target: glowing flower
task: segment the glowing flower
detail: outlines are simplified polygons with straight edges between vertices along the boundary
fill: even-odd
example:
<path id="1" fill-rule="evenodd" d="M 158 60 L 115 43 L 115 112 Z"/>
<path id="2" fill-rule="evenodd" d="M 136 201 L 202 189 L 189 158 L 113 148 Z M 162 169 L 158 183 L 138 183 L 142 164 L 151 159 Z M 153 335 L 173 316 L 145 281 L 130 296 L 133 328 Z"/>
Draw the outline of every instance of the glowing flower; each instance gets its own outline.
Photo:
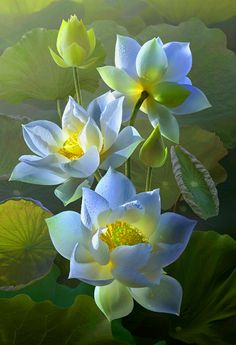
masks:
<path id="1" fill-rule="evenodd" d="M 111 88 L 116 91 L 116 96 L 125 95 L 126 112 L 124 114 L 123 122 L 128 120 L 135 105 L 142 95 L 145 99 L 142 104 L 141 109 L 144 113 L 148 114 L 150 121 L 155 128 L 159 122 L 162 134 L 169 139 L 178 143 L 179 139 L 179 129 L 177 121 L 173 115 L 180 115 L 192 113 L 208 108 L 210 105 L 205 95 L 197 88 L 192 85 L 191 81 L 187 76 L 192 66 L 192 55 L 189 47 L 189 43 L 181 42 L 171 42 L 164 45 L 159 38 L 155 38 L 147 42 L 141 47 L 138 42 L 131 38 L 117 35 L 115 54 L 115 67 L 109 66 L 98 68 L 99 73 L 106 84 Z"/>
<path id="2" fill-rule="evenodd" d="M 58 33 L 57 42 L 57 48 L 59 55 L 58 55 L 50 48 L 50 52 L 54 60 L 59 66 L 64 68 L 71 67 L 85 68 L 89 66 L 95 62 L 98 57 L 91 57 L 93 53 L 96 46 L 96 38 L 93 29 L 86 30 L 82 20 L 78 20 L 77 16 L 73 14 L 68 21 L 63 20 L 60 28 Z"/>
<path id="3" fill-rule="evenodd" d="M 66 211 L 47 219 L 50 235 L 54 246 L 61 255 L 70 260 L 70 278 L 77 278 L 89 284 L 95 285 L 95 300 L 98 306 L 110 320 L 123 317 L 131 312 L 133 307 L 133 298 L 148 310 L 178 314 L 180 309 L 182 294 L 182 289 L 179 283 L 173 278 L 165 274 L 163 268 L 170 264 L 178 258 L 186 247 L 196 222 L 174 213 L 168 213 L 160 214 L 160 203 L 159 190 L 137 194 L 133 185 L 129 179 L 122 174 L 109 169 L 105 176 L 101 179 L 94 191 L 84 187 L 82 200 L 81 215 L 71 211 Z"/>
<path id="4" fill-rule="evenodd" d="M 35 121 L 23 126 L 23 134 L 25 142 L 35 155 L 25 155 L 20 157 L 20 162 L 14 169 L 10 179 L 29 183 L 47 185 L 60 185 L 55 191 L 56 196 L 66 204 L 76 200 L 81 196 L 82 187 L 86 186 L 90 186 L 93 181 L 93 175 L 98 168 L 106 170 L 110 167 L 116 168 L 122 165 L 133 152 L 142 139 L 136 129 L 130 126 L 120 130 L 122 119 L 122 107 L 123 99 L 115 99 L 111 92 L 109 92 L 93 100 L 88 107 L 87 111 L 80 106 L 71 97 L 69 100 L 62 117 L 62 129 L 54 123 L 46 120 Z"/>

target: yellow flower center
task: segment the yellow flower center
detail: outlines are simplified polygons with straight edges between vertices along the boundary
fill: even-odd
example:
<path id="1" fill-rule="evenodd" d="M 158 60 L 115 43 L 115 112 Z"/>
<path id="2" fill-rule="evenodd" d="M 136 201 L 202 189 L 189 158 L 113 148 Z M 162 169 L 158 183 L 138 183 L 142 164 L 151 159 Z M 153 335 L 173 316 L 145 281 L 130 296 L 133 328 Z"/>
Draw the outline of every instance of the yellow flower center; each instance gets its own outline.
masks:
<path id="1" fill-rule="evenodd" d="M 80 158 L 82 155 L 83 157 L 84 152 L 79 143 L 78 138 L 78 132 L 74 133 L 66 140 L 61 149 L 59 149 L 58 153 L 66 157 L 71 160 L 74 160 Z"/>
<path id="2" fill-rule="evenodd" d="M 109 247 L 110 250 L 122 245 L 133 245 L 141 243 L 148 243 L 141 231 L 137 228 L 131 225 L 124 221 L 117 220 L 115 223 L 113 223 L 106 225 L 107 229 L 105 232 L 100 235 L 100 238 L 105 242 L 106 242 Z"/>

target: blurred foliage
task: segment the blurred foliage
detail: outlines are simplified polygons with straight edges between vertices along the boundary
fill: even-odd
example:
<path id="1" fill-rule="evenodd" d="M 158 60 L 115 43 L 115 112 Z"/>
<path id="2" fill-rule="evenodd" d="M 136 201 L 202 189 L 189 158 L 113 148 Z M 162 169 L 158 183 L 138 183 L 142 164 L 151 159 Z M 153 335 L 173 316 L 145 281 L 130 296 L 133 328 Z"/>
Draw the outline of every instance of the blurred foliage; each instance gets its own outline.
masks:
<path id="1" fill-rule="evenodd" d="M 0 331 L 0 344 L 7 345 L 13 343 L 21 345 L 25 344 L 44 345 L 54 344 L 67 345 L 123 345 L 128 343 L 117 341 L 112 336 L 110 324 L 105 317 L 97 307 L 93 299 L 88 296 L 81 296 L 77 297 L 74 303 L 71 307 L 65 309 L 59 308 L 48 301 L 34 303 L 28 295 L 20 295 L 10 299 L 0 299 L 0 312 L 1 316 Z"/>
<path id="2" fill-rule="evenodd" d="M 50 239 L 47 227 L 44 219 L 51 216 L 50 212 L 34 202 L 29 200 L 8 200 L 0 205 L 0 289 L 7 290 L 11 290 L 18 289 L 47 274 L 51 267 L 55 256 L 55 250 Z"/>
<path id="3" fill-rule="evenodd" d="M 236 15 L 236 2 L 231 0 L 167 0 L 147 0 L 154 5 L 157 14 L 162 16 L 171 23 L 178 24 L 189 19 L 193 17 L 197 17 L 203 21 L 207 24 L 221 22 Z"/>

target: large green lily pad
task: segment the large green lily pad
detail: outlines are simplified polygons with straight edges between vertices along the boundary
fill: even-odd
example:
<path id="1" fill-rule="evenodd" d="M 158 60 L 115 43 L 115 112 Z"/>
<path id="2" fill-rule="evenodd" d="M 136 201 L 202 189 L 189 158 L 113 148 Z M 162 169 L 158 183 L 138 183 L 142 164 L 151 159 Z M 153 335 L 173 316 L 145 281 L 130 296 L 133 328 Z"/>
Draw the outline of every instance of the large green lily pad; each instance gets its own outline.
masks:
<path id="1" fill-rule="evenodd" d="M 51 3 L 55 2 L 60 0 L 34 0 L 33 2 L 30 0 L 8 0 L 6 1 L 2 1 L 0 4 L 0 13 L 8 14 L 8 13 L 12 14 L 15 13 L 19 14 L 20 13 L 25 14 L 29 14 L 35 12 L 36 12 L 47 6 Z"/>
<path id="2" fill-rule="evenodd" d="M 223 167 L 218 163 L 227 153 L 227 152 L 218 136 L 211 132 L 202 129 L 197 126 L 184 126 L 180 128 L 180 145 L 196 156 L 209 172 L 216 183 L 220 183 L 225 181 L 227 175 Z M 170 159 L 170 154 L 168 154 L 165 164 L 161 168 L 153 169 L 152 188 L 160 188 L 161 196 L 162 208 L 166 210 L 171 208 L 180 196 L 180 191 L 175 180 Z M 146 167 L 138 160 L 138 150 L 137 150 L 133 160 L 132 176 L 134 177 L 135 184 L 140 192 L 144 189 L 145 183 Z M 144 116 L 140 116 L 137 122 L 137 127 L 142 136 L 146 139 L 152 129 L 146 117 Z M 170 147 L 171 143 L 166 141 L 167 146 Z"/>
<path id="3" fill-rule="evenodd" d="M 205 129 L 216 132 L 227 147 L 234 147 L 236 144 L 236 119 L 235 115 L 236 103 L 235 91 L 236 85 L 236 55 L 226 47 L 226 38 L 223 32 L 218 29 L 208 29 L 200 20 L 194 19 L 183 23 L 178 26 L 163 24 L 148 27 L 137 37 L 144 42 L 159 35 L 164 42 L 175 41 L 185 41 L 189 42 L 193 56 L 193 66 L 190 73 L 190 77 L 194 85 L 198 87 L 207 95 L 212 107 L 199 113 L 183 116 L 178 116 L 177 118 L 180 124 L 197 125 Z"/>
<path id="4" fill-rule="evenodd" d="M 46 224 L 45 219 L 50 217 L 51 213 L 40 205 L 30 200 L 24 200 L 10 200 L 6 201 L 0 205 L 0 289 L 7 290 L 11 290 L 18 289 L 42 277 L 48 273 L 55 257 L 55 251 L 50 238 Z"/>
<path id="5" fill-rule="evenodd" d="M 155 6 L 157 14 L 161 15 L 170 22 L 176 24 L 191 18 L 194 17 L 200 18 L 202 20 L 207 24 L 221 22 L 236 15 L 236 2 L 231 0 L 167 0 L 148 0 Z"/>
<path id="6" fill-rule="evenodd" d="M 0 98 L 6 100 L 13 102 L 19 102 L 29 98 L 34 98 L 44 100 L 50 100 L 63 99 L 70 95 L 74 92 L 72 73 L 71 69 L 63 69 L 57 66 L 51 57 L 48 48 L 49 46 L 54 48 L 58 31 L 41 29 L 35 29 L 29 32 L 14 46 L 6 49 L 0 58 Z"/>
<path id="7" fill-rule="evenodd" d="M 16 344 L 23 345 L 27 344 L 42 345 L 60 344 L 61 345 L 125 345 L 125 342 L 116 341 L 112 336 L 111 327 L 109 322 L 97 307 L 92 298 L 87 296 L 79 296 L 71 307 L 65 309 L 59 308 L 48 301 L 37 303 L 33 302 L 28 295 L 20 295 L 10 299 L 0 299 L 1 320 L 0 327 L 0 343 L 3 345 Z"/>
<path id="8" fill-rule="evenodd" d="M 171 329 L 171 335 L 175 338 L 183 341 L 189 344 L 195 343 L 199 345 L 233 345 L 235 341 L 236 302 L 236 242 L 229 235 L 220 235 L 214 232 L 210 231 L 208 232 L 195 232 L 192 236 L 191 240 L 185 251 L 179 259 L 167 269 L 168 273 L 178 279 L 182 286 L 184 292 L 180 315 L 172 320 Z"/>

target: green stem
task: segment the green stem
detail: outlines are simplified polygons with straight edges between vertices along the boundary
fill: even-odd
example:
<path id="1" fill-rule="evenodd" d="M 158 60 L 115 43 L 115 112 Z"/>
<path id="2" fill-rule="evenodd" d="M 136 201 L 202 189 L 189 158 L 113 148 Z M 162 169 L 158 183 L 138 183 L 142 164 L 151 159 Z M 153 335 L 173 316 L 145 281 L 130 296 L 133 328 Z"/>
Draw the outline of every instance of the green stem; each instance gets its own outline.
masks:
<path id="1" fill-rule="evenodd" d="M 145 191 L 149 191 L 151 190 L 152 182 L 152 167 L 148 167 L 147 172 L 146 178 L 146 182 Z"/>
<path id="2" fill-rule="evenodd" d="M 129 124 L 130 126 L 134 126 L 135 124 L 136 118 L 139 110 L 141 106 L 144 101 L 148 96 L 148 93 L 145 91 L 144 90 L 141 94 L 141 95 L 134 107 L 130 118 Z M 131 158 L 128 158 L 125 164 L 125 175 L 129 178 L 131 178 Z"/>
<path id="3" fill-rule="evenodd" d="M 180 194 L 173 207 L 173 212 L 177 213 L 176 212 L 178 207 L 178 205 L 181 199 L 182 195 Z"/>
<path id="4" fill-rule="evenodd" d="M 82 104 L 82 97 L 80 88 L 79 77 L 77 70 L 77 68 L 75 67 L 71 68 L 73 69 L 73 75 L 74 83 L 76 94 L 77 101 L 81 106 Z"/>
<path id="5" fill-rule="evenodd" d="M 57 106 L 57 111 L 60 119 L 62 119 L 62 114 L 60 105 L 60 101 L 58 98 L 56 102 Z"/>
<path id="6" fill-rule="evenodd" d="M 101 179 L 102 177 L 102 176 L 99 170 L 97 170 L 94 174 L 95 177 L 98 183 Z"/>

